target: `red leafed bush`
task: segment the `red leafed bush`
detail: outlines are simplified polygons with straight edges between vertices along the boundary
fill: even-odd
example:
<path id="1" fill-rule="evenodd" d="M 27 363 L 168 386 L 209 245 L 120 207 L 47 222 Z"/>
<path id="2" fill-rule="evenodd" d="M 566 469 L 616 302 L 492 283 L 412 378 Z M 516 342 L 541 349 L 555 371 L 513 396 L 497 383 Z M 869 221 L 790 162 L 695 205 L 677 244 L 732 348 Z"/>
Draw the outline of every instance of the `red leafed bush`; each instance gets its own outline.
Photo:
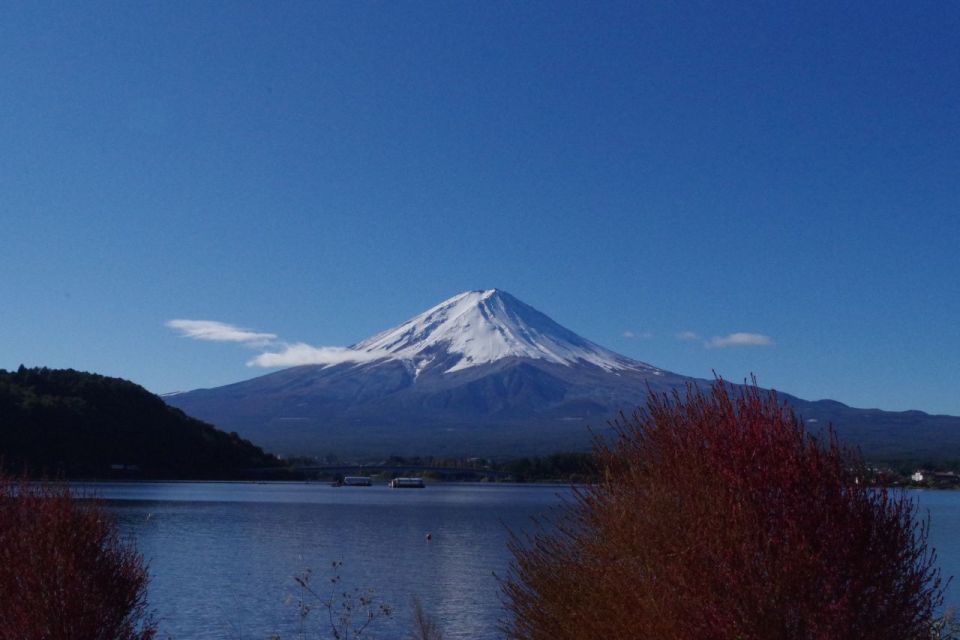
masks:
<path id="1" fill-rule="evenodd" d="M 831 431 L 818 442 L 776 397 L 753 386 L 734 392 L 719 379 L 707 395 L 691 387 L 685 395 L 650 395 L 646 409 L 614 423 L 616 436 L 608 442 L 597 441 L 596 454 L 603 473 L 601 481 L 580 491 L 551 528 L 512 542 L 513 566 L 502 586 L 511 618 L 505 630 L 510 638 L 533 640 L 591 639 L 842 640 L 928 640 L 938 636 L 932 621 L 942 601 L 942 587 L 933 552 L 926 545 L 927 523 L 918 521 L 915 505 L 904 495 L 864 485 L 858 459 L 838 444 Z"/>
<path id="2" fill-rule="evenodd" d="M 148 640 L 156 634 L 149 617 L 145 600 L 148 575 L 141 557 L 134 549 L 120 540 L 115 523 L 96 502 L 75 500 L 65 485 L 16 481 L 0 476 L 0 640 Z"/>

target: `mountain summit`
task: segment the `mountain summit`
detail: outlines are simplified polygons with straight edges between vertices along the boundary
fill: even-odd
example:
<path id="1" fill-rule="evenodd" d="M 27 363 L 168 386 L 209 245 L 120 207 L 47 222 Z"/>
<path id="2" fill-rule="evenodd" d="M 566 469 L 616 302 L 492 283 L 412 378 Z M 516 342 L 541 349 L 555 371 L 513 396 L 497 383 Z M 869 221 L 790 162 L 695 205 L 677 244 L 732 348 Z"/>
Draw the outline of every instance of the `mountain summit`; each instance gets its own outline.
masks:
<path id="1" fill-rule="evenodd" d="M 628 359 L 579 336 L 508 293 L 497 289 L 460 293 L 392 329 L 385 331 L 355 345 L 351 349 L 365 353 L 367 357 L 378 354 L 409 361 L 417 374 L 429 366 L 443 366 L 443 373 L 450 373 L 507 358 L 530 358 L 571 366 L 587 363 L 609 371 L 626 369 L 643 370 L 658 376 L 659 370 L 649 365 Z"/>
<path id="2" fill-rule="evenodd" d="M 645 402 L 648 392 L 683 391 L 688 384 L 701 385 L 708 382 L 672 373 L 613 352 L 577 335 L 504 291 L 493 289 L 460 293 L 397 326 L 351 346 L 341 363 L 297 366 L 231 385 L 167 396 L 168 403 L 278 453 L 374 456 L 390 454 L 511 456 L 583 449 L 589 445 L 591 428 L 600 432 L 619 411 L 628 413 Z M 810 402 L 782 394 L 813 428 L 832 422 L 840 435 L 869 454 L 960 455 L 960 418 L 919 413 L 855 409 L 830 400 Z"/>

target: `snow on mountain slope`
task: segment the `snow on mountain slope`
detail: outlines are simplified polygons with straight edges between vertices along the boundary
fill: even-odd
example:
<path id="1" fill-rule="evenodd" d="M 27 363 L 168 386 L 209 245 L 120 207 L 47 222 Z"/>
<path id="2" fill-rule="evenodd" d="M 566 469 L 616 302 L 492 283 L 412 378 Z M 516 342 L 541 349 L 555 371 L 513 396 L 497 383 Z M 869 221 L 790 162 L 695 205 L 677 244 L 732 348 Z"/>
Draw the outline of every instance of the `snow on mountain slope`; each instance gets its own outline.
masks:
<path id="1" fill-rule="evenodd" d="M 402 359 L 412 363 L 417 374 L 442 354 L 444 363 L 449 363 L 453 355 L 454 364 L 445 369 L 444 374 L 510 357 L 540 359 L 566 365 L 589 363 L 608 371 L 637 370 L 660 375 L 660 370 L 617 354 L 583 338 L 561 326 L 545 315 L 503 291 L 492 289 L 461 293 L 392 329 L 381 333 L 350 347 L 366 355 L 381 354 L 390 359 Z"/>

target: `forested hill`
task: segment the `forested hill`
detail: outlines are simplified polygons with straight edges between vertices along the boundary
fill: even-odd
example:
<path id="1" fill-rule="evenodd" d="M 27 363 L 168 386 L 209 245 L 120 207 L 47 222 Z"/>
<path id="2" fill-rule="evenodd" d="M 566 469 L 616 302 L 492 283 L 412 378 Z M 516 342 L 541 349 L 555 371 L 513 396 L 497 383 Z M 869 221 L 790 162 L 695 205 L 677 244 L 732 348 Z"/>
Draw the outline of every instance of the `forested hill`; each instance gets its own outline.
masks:
<path id="1" fill-rule="evenodd" d="M 277 459 L 233 433 L 229 434 L 169 406 L 157 396 L 130 381 L 71 370 L 21 367 L 16 372 L 0 370 L 0 456 L 7 471 L 18 472 L 27 467 L 32 474 L 61 475 L 67 477 L 100 477 L 123 476 L 167 478 L 229 478 L 242 476 L 245 469 L 277 466 Z"/>

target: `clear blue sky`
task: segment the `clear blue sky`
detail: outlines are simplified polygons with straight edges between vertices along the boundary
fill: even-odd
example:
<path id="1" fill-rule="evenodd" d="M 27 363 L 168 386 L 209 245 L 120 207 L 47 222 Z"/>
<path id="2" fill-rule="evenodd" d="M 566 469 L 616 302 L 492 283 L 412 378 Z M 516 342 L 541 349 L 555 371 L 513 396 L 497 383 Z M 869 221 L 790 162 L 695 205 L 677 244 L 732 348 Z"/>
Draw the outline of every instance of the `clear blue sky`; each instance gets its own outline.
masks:
<path id="1" fill-rule="evenodd" d="M 761 383 L 811 399 L 830 397 L 858 406 L 960 413 L 960 3 L 819 3 L 329 2 L 11 2 L 0 5 L 0 366 L 70 367 L 126 377 L 158 392 L 224 384 L 265 372 L 245 365 L 257 351 L 241 344 L 187 340 L 164 325 L 171 319 L 213 320 L 314 345 L 347 345 L 397 323 L 462 290 L 501 287 L 599 344 L 678 373 L 739 379 L 755 371 Z M 771 344 L 709 347 L 709 340 L 737 333 L 764 335 Z"/>

